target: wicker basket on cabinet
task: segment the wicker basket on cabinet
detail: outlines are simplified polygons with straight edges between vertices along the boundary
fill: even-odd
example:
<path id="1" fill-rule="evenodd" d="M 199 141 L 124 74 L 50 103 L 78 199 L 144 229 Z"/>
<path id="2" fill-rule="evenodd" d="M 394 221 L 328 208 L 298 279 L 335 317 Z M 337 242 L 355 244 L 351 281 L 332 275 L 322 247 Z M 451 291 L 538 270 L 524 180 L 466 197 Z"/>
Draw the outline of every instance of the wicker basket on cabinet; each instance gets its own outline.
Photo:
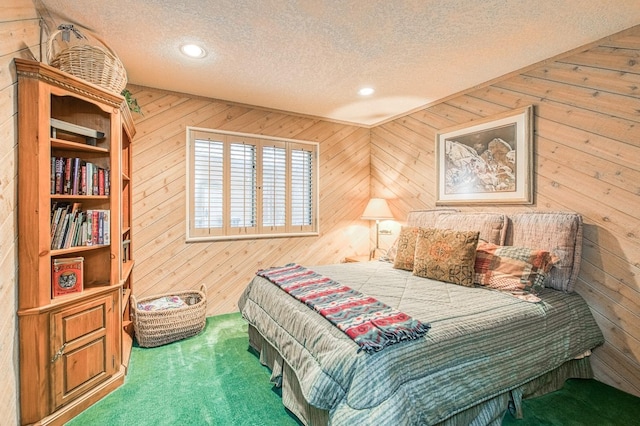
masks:
<path id="1" fill-rule="evenodd" d="M 49 37 L 47 48 L 47 55 L 48 63 L 52 66 L 86 81 L 95 84 L 115 93 L 120 94 L 127 84 L 127 76 L 124 66 L 114 51 L 95 35 L 92 37 L 95 41 L 88 38 L 71 24 L 63 24 Z M 63 41 L 68 41 L 71 32 L 79 40 L 54 53 L 54 42 L 59 34 L 63 34 Z"/>

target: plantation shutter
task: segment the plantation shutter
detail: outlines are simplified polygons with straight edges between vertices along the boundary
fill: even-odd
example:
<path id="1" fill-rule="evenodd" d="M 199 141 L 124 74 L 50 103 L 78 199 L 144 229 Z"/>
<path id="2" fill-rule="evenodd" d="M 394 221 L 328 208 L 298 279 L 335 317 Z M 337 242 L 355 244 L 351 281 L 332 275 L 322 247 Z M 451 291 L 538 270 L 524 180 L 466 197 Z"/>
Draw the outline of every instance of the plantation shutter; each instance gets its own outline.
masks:
<path id="1" fill-rule="evenodd" d="M 192 215 L 191 228 L 195 234 L 202 235 L 221 234 L 223 227 L 223 159 L 224 145 L 222 140 L 196 139 L 194 143 L 192 167 L 193 179 Z"/>
<path id="2" fill-rule="evenodd" d="M 229 225 L 231 229 L 229 233 L 255 233 L 257 224 L 257 188 L 256 165 L 256 145 L 244 141 L 230 143 L 229 180 L 229 210 L 230 218 Z"/>
<path id="3" fill-rule="evenodd" d="M 314 211 L 314 178 L 314 152 L 302 145 L 293 145 L 291 151 L 291 226 L 293 230 L 305 230 L 312 229 L 315 222 Z"/>
<path id="4" fill-rule="evenodd" d="M 262 152 L 262 225 L 263 227 L 262 232 L 275 232 L 283 230 L 286 224 L 286 199 L 287 187 L 286 183 L 287 155 L 286 144 L 282 143 L 278 144 L 263 145 Z"/>

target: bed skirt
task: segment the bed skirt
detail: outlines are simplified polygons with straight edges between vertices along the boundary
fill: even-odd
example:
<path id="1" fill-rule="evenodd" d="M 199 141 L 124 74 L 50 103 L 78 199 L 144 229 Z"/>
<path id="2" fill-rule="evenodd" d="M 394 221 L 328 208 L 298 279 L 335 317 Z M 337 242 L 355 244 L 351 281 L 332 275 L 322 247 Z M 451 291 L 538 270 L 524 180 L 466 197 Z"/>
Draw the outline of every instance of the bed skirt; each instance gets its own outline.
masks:
<path id="1" fill-rule="evenodd" d="M 522 399 L 542 395 L 560 389 L 565 381 L 570 378 L 590 379 L 594 377 L 588 356 L 582 358 L 569 361 L 555 369 L 529 381 L 513 389 L 477 402 L 471 406 L 459 411 L 437 425 L 444 426 L 467 424 L 500 426 L 504 415 L 507 409 L 517 418 L 523 418 L 522 405 Z M 277 387 L 281 387 L 283 405 L 297 417 L 304 425 L 311 426 L 329 425 L 329 412 L 315 407 L 309 404 L 302 393 L 297 376 L 274 347 L 269 344 L 250 323 L 248 329 L 250 347 L 254 349 L 259 356 L 260 362 L 272 371 L 271 380 Z"/>

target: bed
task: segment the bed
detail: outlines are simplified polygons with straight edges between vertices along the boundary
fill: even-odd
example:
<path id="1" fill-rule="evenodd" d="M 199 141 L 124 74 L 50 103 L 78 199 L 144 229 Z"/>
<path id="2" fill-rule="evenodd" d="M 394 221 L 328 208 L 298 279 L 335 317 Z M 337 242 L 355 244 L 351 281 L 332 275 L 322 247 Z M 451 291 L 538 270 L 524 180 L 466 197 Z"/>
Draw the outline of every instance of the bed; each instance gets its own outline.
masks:
<path id="1" fill-rule="evenodd" d="M 431 326 L 423 337 L 394 344 L 372 353 L 362 352 L 354 341 L 325 318 L 263 277 L 257 276 L 248 284 L 239 301 L 240 311 L 249 324 L 249 344 L 259 355 L 260 361 L 271 369 L 273 382 L 282 388 L 283 404 L 306 425 L 387 424 L 419 425 L 450 424 L 499 424 L 507 408 L 518 417 L 522 416 L 521 401 L 525 397 L 543 394 L 560 388 L 567 378 L 591 378 L 592 374 L 589 362 L 589 352 L 603 342 L 603 337 L 586 303 L 573 289 L 579 268 L 582 234 L 582 217 L 573 213 L 519 213 L 508 216 L 498 213 L 462 213 L 451 210 L 412 211 L 407 218 L 406 229 L 457 229 L 477 231 L 479 240 L 502 247 L 525 247 L 548 250 L 554 257 L 554 265 L 546 275 L 545 288 L 537 291 L 535 304 L 506 291 L 479 285 L 466 286 L 414 275 L 412 271 L 399 268 L 396 260 L 314 266 L 308 268 L 380 301 Z"/>

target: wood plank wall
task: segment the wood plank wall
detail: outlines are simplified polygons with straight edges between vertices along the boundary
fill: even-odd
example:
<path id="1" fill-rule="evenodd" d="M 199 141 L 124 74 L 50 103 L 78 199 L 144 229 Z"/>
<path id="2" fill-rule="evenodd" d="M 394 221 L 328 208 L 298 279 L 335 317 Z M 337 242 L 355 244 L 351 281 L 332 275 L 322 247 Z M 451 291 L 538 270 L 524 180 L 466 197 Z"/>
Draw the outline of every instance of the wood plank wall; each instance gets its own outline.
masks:
<path id="1" fill-rule="evenodd" d="M 19 413 L 18 394 L 19 381 L 18 370 L 18 335 L 16 315 L 17 307 L 17 216 L 16 206 L 17 186 L 17 127 L 16 76 L 13 58 L 18 57 L 28 58 L 39 51 L 39 27 L 37 13 L 31 0 L 4 0 L 0 10 L 0 272 L 0 298 L 3 302 L 0 307 L 0 416 L 2 424 L 18 424 Z"/>
<path id="2" fill-rule="evenodd" d="M 591 46 L 586 50 L 547 62 L 451 98 L 443 102 L 373 128 L 371 136 L 371 174 L 372 194 L 392 194 L 392 209 L 398 217 L 404 217 L 409 210 L 419 208 L 434 208 L 436 198 L 435 187 L 434 138 L 437 130 L 528 105 L 535 105 L 535 205 L 525 207 L 468 207 L 461 210 L 515 211 L 528 209 L 546 211 L 575 211 L 583 215 L 585 221 L 582 264 L 577 290 L 588 302 L 605 336 L 606 344 L 595 351 L 592 361 L 597 379 L 640 396 L 640 25 Z"/>
<path id="3" fill-rule="evenodd" d="M 133 242 L 136 262 L 134 272 L 134 292 L 138 297 L 199 287 L 202 282 L 207 286 L 208 315 L 238 311 L 237 302 L 241 292 L 258 269 L 294 261 L 309 265 L 340 262 L 345 256 L 368 253 L 370 237 L 369 223 L 359 219 L 369 197 L 369 151 L 370 129 L 341 124 L 148 88 L 129 86 L 143 110 L 143 115 L 134 114 L 137 132 L 133 146 L 134 205 Z M 227 130 L 318 142 L 320 146 L 320 237 L 307 237 L 189 243 L 185 243 L 186 126 Z"/>

